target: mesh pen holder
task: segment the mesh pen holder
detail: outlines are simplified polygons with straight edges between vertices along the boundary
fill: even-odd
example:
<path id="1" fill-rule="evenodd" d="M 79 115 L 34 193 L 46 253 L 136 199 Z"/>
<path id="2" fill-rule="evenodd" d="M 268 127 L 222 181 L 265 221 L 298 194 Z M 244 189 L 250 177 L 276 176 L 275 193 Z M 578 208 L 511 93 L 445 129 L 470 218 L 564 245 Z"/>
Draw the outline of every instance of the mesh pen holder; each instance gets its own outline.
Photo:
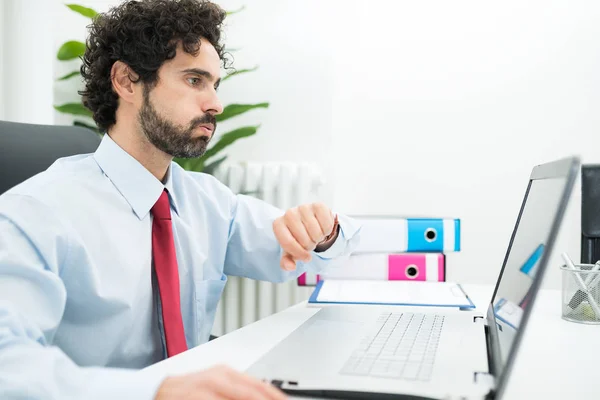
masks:
<path id="1" fill-rule="evenodd" d="M 575 271 L 565 265 L 561 266 L 562 274 L 562 318 L 569 321 L 591 324 L 600 324 L 600 270 L 591 270 L 596 266 L 592 264 L 575 264 Z"/>

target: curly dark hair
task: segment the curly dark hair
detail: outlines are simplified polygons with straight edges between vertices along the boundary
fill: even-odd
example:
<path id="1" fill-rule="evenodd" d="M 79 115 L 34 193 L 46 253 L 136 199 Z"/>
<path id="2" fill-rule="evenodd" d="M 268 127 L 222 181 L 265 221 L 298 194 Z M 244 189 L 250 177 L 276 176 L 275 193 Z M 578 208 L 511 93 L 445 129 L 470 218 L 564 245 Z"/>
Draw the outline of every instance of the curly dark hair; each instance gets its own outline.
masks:
<path id="1" fill-rule="evenodd" d="M 92 111 L 94 120 L 100 129 L 104 132 L 116 123 L 116 110 L 118 106 L 118 95 L 112 90 L 111 69 L 116 60 L 124 62 L 137 74 L 142 82 L 152 87 L 157 81 L 157 71 L 165 61 L 175 57 L 177 44 L 181 41 L 184 51 L 195 56 L 198 52 L 201 38 L 205 39 L 214 46 L 224 66 L 227 66 L 227 59 L 221 39 L 221 29 L 226 12 L 217 5 L 205 0 L 143 0 L 139 1 L 127 1 L 105 13 L 98 14 L 88 27 L 89 31 L 81 72 L 86 88 L 78 93 L 83 96 L 83 104 Z"/>

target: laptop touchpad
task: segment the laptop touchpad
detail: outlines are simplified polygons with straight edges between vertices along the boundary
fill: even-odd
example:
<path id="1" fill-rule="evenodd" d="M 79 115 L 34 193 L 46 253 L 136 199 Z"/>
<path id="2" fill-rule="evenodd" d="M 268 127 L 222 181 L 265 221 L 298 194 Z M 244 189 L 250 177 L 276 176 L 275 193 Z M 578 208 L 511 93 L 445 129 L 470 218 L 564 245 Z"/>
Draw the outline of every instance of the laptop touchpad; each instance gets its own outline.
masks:
<path id="1" fill-rule="evenodd" d="M 353 332 L 361 327 L 363 323 L 340 320 L 317 319 L 310 324 L 303 332 L 305 336 L 312 338 L 317 342 L 329 337 L 338 337 L 342 336 L 347 337 L 349 332 Z"/>
<path id="2" fill-rule="evenodd" d="M 280 378 L 292 379 L 321 376 L 325 374 L 335 374 L 341 366 L 331 367 L 330 362 L 340 363 L 348 357 L 357 339 L 355 333 L 361 329 L 364 323 L 322 319 L 313 319 L 304 324 L 277 345 L 248 370 L 252 375 L 270 377 L 275 375 Z"/>

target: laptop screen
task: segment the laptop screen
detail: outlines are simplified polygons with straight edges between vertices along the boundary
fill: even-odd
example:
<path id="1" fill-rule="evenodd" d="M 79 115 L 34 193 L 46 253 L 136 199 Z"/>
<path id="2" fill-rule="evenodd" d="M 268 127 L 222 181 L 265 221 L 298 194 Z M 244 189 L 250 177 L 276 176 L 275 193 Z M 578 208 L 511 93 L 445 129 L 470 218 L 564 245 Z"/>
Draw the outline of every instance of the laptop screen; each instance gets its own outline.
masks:
<path id="1" fill-rule="evenodd" d="M 515 340 L 519 331 L 524 325 L 524 316 L 531 304 L 532 295 L 539 283 L 533 281 L 538 273 L 543 273 L 546 253 L 550 251 L 556 235 L 556 230 L 564 212 L 566 201 L 572 189 L 576 169 L 576 165 L 562 162 L 559 167 L 544 171 L 536 177 L 536 169 L 532 174 L 521 210 L 506 257 L 505 261 L 492 303 L 492 308 L 497 325 L 496 331 L 499 360 L 494 360 L 499 369 L 496 375 L 502 375 L 505 370 L 511 349 L 515 346 Z M 559 265 L 552 265 L 554 269 Z"/>

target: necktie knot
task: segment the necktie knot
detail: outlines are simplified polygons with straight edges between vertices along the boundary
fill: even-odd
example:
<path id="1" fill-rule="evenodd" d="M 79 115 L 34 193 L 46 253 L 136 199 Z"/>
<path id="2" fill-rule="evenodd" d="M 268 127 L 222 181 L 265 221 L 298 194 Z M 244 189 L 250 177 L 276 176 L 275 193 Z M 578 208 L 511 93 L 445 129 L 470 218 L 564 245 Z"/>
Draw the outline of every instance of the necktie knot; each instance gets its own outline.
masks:
<path id="1" fill-rule="evenodd" d="M 153 213 L 154 218 L 161 219 L 166 219 L 171 220 L 170 205 L 167 189 L 164 189 L 159 198 L 151 209 L 152 215 Z"/>

